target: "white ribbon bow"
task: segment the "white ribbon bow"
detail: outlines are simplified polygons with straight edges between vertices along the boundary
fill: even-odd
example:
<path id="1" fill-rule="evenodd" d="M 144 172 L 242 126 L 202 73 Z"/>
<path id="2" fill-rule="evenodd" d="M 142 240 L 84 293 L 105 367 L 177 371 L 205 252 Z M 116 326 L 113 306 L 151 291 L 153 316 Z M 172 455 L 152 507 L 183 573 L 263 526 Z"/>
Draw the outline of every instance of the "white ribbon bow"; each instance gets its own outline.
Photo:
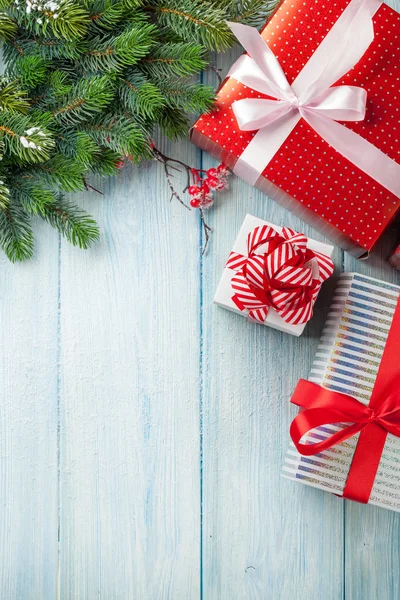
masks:
<path id="1" fill-rule="evenodd" d="M 354 67 L 367 50 L 374 38 L 372 17 L 381 5 L 381 0 L 352 0 L 291 85 L 290 85 L 277 59 L 256 29 L 241 24 L 229 23 L 230 28 L 248 53 L 239 58 L 227 74 L 250 88 L 275 99 L 247 98 L 233 102 L 232 107 L 240 129 L 244 131 L 258 130 L 236 163 L 234 171 L 249 183 L 254 184 L 297 124 L 302 118 L 327 142 L 343 156 L 391 192 L 400 198 L 400 165 L 369 142 L 337 121 L 362 121 L 365 117 L 367 93 L 363 88 L 346 85 L 332 86 Z"/>

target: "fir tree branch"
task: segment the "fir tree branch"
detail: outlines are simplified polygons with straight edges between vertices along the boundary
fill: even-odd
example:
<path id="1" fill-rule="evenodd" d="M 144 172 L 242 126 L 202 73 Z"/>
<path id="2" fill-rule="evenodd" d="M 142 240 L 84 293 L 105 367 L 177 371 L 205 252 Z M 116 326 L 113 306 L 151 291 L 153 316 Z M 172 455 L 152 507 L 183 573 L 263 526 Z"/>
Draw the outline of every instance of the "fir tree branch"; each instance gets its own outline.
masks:
<path id="1" fill-rule="evenodd" d="M 24 86 L 28 88 L 34 88 L 43 82 L 46 77 L 48 66 L 45 60 L 39 56 L 33 55 L 28 56 L 22 55 L 15 63 L 11 74 L 19 79 Z"/>
<path id="2" fill-rule="evenodd" d="M 56 154 L 47 162 L 36 165 L 34 170 L 27 171 L 27 173 L 38 176 L 50 187 L 54 189 L 59 189 L 66 192 L 81 191 L 84 189 L 83 177 L 85 170 L 84 166 L 74 159 L 65 157 L 60 154 Z"/>
<path id="3" fill-rule="evenodd" d="M 190 122 L 184 110 L 174 109 L 168 106 L 163 109 L 158 119 L 158 126 L 166 137 L 172 140 L 182 137 L 188 134 Z"/>
<path id="4" fill-rule="evenodd" d="M 207 62 L 204 57 L 204 48 L 197 44 L 182 42 L 177 43 L 169 43 L 157 44 L 152 50 L 151 54 L 142 59 L 139 66 L 152 77 L 162 80 L 166 78 L 170 79 L 172 75 L 176 75 L 180 77 L 186 77 L 205 69 Z"/>
<path id="5" fill-rule="evenodd" d="M 106 147 L 121 155 L 130 155 L 134 161 L 142 160 L 145 157 L 149 158 L 151 154 L 150 144 L 143 131 L 137 122 L 131 120 L 120 114 L 109 114 L 80 126 L 79 130 L 85 132 L 94 140 L 96 144 Z"/>
<path id="6" fill-rule="evenodd" d="M 84 249 L 88 248 L 99 239 L 99 230 L 97 225 L 93 218 L 81 209 L 60 197 L 53 204 L 47 205 L 41 215 L 43 219 L 56 229 L 58 229 L 65 238 L 74 245 Z"/>
<path id="7" fill-rule="evenodd" d="M 0 76 L 0 111 L 3 112 L 8 111 L 12 113 L 21 113 L 26 114 L 29 109 L 29 105 L 26 92 L 20 88 L 19 82 L 15 81 L 10 81 L 4 77 Z"/>
<path id="8" fill-rule="evenodd" d="M 88 22 L 88 14 L 82 7 L 79 2 L 72 0 L 39 1 L 31 0 L 29 4 L 21 0 L 21 2 L 10 2 L 10 16 L 15 19 L 19 27 L 25 29 L 29 32 L 35 35 L 51 36 L 68 40 L 72 40 L 80 38 L 84 36 L 87 30 Z"/>
<path id="9" fill-rule="evenodd" d="M 52 113 L 55 119 L 66 126 L 75 126 L 81 122 L 89 119 L 98 113 L 100 113 L 111 103 L 114 93 L 113 84 L 111 80 L 104 76 L 97 76 L 90 79 L 82 79 L 72 87 L 70 91 L 53 110 Z"/>
<path id="10" fill-rule="evenodd" d="M 17 30 L 17 26 L 15 22 L 6 14 L 0 11 L 0 39 L 9 40 L 13 37 Z"/>
<path id="11" fill-rule="evenodd" d="M 125 14 L 125 7 L 123 2 L 108 0 L 98 0 L 95 2 L 86 2 L 86 7 L 89 13 L 90 28 L 96 33 L 106 30 L 114 29 L 118 23 L 121 22 Z"/>
<path id="12" fill-rule="evenodd" d="M 21 163 L 26 162 L 39 162 L 43 160 L 47 160 L 54 145 L 54 141 L 50 136 L 49 132 L 39 126 L 33 126 L 33 123 L 28 115 L 16 114 L 0 111 L 0 138 L 4 145 L 5 152 L 18 158 Z"/>
<path id="13" fill-rule="evenodd" d="M 258 18 L 265 19 L 276 0 L 28 0 L 0 0 L 0 37 L 4 38 L 4 58 L 10 79 L 0 81 L 0 243 L 13 261 L 32 255 L 33 241 L 30 225 L 30 215 L 41 215 L 74 243 L 85 247 L 99 235 L 92 219 L 58 197 L 59 192 L 83 189 L 90 171 L 105 175 L 117 173 L 123 155 L 139 161 L 153 157 L 150 138 L 157 127 L 170 138 L 186 136 L 189 128 L 188 113 L 210 110 L 214 99 L 214 90 L 189 78 L 207 66 L 207 49 L 224 49 L 235 41 L 225 22 L 227 18 L 254 24 Z M 173 171 L 179 164 L 169 159 L 166 167 L 168 183 L 173 190 Z M 208 227 L 201 215 L 207 241 Z"/>
<path id="14" fill-rule="evenodd" d="M 142 24 L 140 27 L 135 24 L 130 24 L 119 36 L 111 35 L 106 36 L 102 35 L 91 39 L 87 49 L 83 54 L 82 58 L 84 67 L 92 71 L 96 72 L 100 71 L 109 72 L 113 70 L 120 70 L 125 66 L 133 65 L 146 55 L 151 47 L 154 43 L 155 29 L 154 25 L 150 24 Z"/>
<path id="15" fill-rule="evenodd" d="M 257 27 L 264 24 L 274 11 L 279 4 L 281 0 L 220 0 L 221 4 L 225 6 L 228 20 L 243 23 L 255 27 Z"/>
<path id="16" fill-rule="evenodd" d="M 33 250 L 34 240 L 30 222 L 30 217 L 17 202 L 0 211 L 0 245 L 7 256 L 12 262 L 24 260 L 30 258 L 33 254 Z"/>
<path id="17" fill-rule="evenodd" d="M 21 205 L 23 210 L 30 214 L 42 214 L 46 206 L 55 202 L 55 197 L 53 192 L 37 181 L 38 177 L 33 178 L 30 174 L 23 175 L 21 174 L 18 178 L 14 178 L 12 192 L 13 204 Z"/>
<path id="18" fill-rule="evenodd" d="M 156 119 L 160 110 L 165 104 L 164 98 L 157 86 L 150 82 L 143 74 L 138 71 L 129 70 L 120 82 L 119 87 L 119 98 L 126 109 L 132 113 L 143 116 L 147 119 Z"/>
<path id="19" fill-rule="evenodd" d="M 232 45 L 233 39 L 233 35 L 226 23 L 226 12 L 222 9 L 218 7 L 218 2 L 212 3 L 201 0 L 164 0 L 160 2 L 155 2 L 150 6 L 157 16 L 161 25 L 169 27 L 179 36 L 188 40 L 193 40 L 211 49 L 222 50 Z"/>
<path id="20" fill-rule="evenodd" d="M 8 186 L 6 181 L 3 178 L 3 176 L 0 176 L 0 210 L 6 210 L 8 207 L 10 203 L 10 190 Z"/>
<path id="21" fill-rule="evenodd" d="M 215 100 L 215 90 L 210 86 L 206 86 L 200 83 L 196 84 L 188 85 L 184 83 L 178 82 L 177 83 L 168 85 L 168 87 L 160 84 L 160 88 L 163 93 L 166 100 L 166 104 L 173 109 L 178 109 L 190 113 L 200 113 L 209 111 L 212 107 Z"/>

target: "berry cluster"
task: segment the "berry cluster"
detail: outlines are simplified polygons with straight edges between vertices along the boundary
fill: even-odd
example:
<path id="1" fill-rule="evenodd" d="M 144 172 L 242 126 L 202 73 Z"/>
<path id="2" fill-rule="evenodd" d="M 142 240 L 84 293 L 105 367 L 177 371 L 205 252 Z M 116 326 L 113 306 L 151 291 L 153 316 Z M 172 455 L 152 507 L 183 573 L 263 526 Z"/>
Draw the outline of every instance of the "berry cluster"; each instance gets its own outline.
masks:
<path id="1" fill-rule="evenodd" d="M 221 191 L 228 188 L 228 183 L 227 179 L 230 173 L 229 169 L 222 163 L 216 168 L 211 168 L 206 171 L 203 170 L 191 169 L 191 174 L 193 178 L 193 185 L 188 187 L 188 192 L 191 197 L 190 206 L 194 208 L 206 209 L 213 205 L 214 200 L 212 195 L 214 190 Z M 201 177 L 200 173 L 205 173 L 206 176 Z"/>

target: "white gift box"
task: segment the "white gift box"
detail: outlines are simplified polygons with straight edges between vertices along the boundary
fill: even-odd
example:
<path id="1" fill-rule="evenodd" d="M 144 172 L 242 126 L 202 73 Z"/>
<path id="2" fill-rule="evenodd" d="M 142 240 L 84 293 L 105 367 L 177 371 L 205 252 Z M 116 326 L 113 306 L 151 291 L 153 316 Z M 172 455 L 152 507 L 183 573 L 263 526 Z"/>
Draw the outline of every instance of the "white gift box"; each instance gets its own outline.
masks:
<path id="1" fill-rule="evenodd" d="M 247 317 L 249 313 L 247 309 L 241 310 L 237 307 L 232 298 L 235 293 L 232 288 L 232 278 L 237 274 L 233 270 L 225 267 L 214 298 L 214 303 L 227 309 Z M 233 246 L 232 251 L 247 256 L 247 238 L 249 233 L 257 227 L 265 225 L 269 226 L 275 229 L 280 234 L 283 228 L 248 214 L 246 216 L 237 238 Z M 304 330 L 306 323 L 302 324 L 291 324 L 286 322 L 274 309 L 270 308 L 263 324 L 295 336 L 300 336 Z M 331 258 L 333 251 L 333 246 L 308 238 L 307 248 L 311 250 L 325 255 Z"/>

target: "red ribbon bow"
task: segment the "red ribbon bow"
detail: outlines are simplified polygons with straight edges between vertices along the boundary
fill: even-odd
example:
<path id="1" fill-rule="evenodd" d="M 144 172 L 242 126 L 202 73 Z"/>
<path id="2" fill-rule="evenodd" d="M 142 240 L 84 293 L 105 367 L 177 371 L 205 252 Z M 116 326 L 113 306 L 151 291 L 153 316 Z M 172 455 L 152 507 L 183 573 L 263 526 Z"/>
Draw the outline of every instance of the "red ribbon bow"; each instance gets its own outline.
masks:
<path id="1" fill-rule="evenodd" d="M 291 425 L 290 435 L 299 453 L 308 456 L 324 451 L 356 434 L 361 431 L 342 496 L 367 504 L 369 499 L 388 433 L 400 438 L 400 370 L 398 341 L 400 337 L 400 298 L 399 298 L 368 407 L 352 396 L 330 390 L 308 381 L 300 380 L 292 397 L 291 402 L 305 409 L 296 416 Z M 323 425 L 345 423 L 345 427 L 322 441 L 315 443 L 301 443 L 301 439 L 315 428 Z"/>
<path id="2" fill-rule="evenodd" d="M 305 324 L 312 316 L 314 303 L 323 282 L 333 274 L 334 266 L 331 259 L 327 256 L 307 249 L 307 237 L 285 227 L 280 234 L 272 226 L 264 225 L 254 229 L 248 235 L 247 240 L 248 256 L 232 252 L 227 262 L 226 267 L 235 271 L 236 275 L 231 280 L 232 287 L 235 292 L 232 299 L 240 310 L 248 310 L 250 319 L 263 323 L 267 316 L 269 309 L 273 308 L 288 324 Z"/>

